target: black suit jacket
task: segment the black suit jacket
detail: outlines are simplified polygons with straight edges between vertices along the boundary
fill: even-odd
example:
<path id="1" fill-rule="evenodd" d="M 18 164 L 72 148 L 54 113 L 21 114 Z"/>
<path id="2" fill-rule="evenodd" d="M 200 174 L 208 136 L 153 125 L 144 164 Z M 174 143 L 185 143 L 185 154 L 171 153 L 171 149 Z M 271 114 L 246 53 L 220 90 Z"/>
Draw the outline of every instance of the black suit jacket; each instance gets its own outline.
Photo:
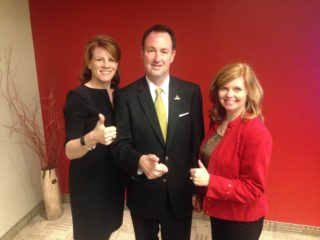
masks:
<path id="1" fill-rule="evenodd" d="M 187 82 L 174 77 L 170 77 L 169 90 L 169 109 L 167 141 L 164 142 L 153 101 L 150 92 L 146 78 L 143 77 L 130 85 L 120 90 L 115 100 L 115 120 L 117 128 L 117 139 L 114 144 L 114 152 L 117 163 L 128 173 L 127 192 L 127 204 L 130 210 L 136 214 L 149 219 L 158 219 L 163 212 L 163 206 L 169 201 L 176 217 L 184 217 L 189 214 L 192 207 L 192 195 L 194 191 L 194 186 L 190 178 L 189 169 L 197 165 L 199 145 L 203 137 L 204 128 L 203 123 L 202 100 L 201 94 L 199 86 L 193 83 Z M 144 154 L 155 154 L 160 158 L 160 162 L 164 163 L 168 168 L 168 173 L 158 179 L 152 180 L 147 179 L 145 175 L 138 175 L 137 173 L 139 158 Z"/>

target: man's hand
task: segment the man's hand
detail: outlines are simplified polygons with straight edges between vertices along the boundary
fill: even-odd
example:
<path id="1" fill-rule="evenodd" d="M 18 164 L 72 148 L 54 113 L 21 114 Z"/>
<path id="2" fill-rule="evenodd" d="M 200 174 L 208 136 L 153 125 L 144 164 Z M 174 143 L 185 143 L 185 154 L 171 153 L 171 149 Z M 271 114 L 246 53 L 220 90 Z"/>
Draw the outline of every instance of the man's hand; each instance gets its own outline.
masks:
<path id="1" fill-rule="evenodd" d="M 139 160 L 139 167 L 144 173 L 147 177 L 149 179 L 155 179 L 162 176 L 163 175 L 168 172 L 168 170 L 167 166 L 161 163 L 159 163 L 159 159 L 156 155 L 152 154 L 147 154 L 149 155 L 142 155 Z"/>

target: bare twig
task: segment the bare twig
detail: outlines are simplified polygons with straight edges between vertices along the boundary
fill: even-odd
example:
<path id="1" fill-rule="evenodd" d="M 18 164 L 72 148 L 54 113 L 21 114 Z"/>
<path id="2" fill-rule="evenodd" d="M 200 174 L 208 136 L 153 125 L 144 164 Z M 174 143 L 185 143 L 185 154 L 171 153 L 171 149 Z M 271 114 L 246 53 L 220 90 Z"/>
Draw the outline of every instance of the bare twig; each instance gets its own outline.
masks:
<path id="1" fill-rule="evenodd" d="M 40 161 L 41 169 L 50 169 L 56 167 L 63 143 L 63 126 L 61 117 L 56 108 L 56 98 L 53 87 L 50 85 L 50 93 L 48 97 L 40 100 L 40 102 L 35 103 L 34 107 L 31 108 L 25 104 L 19 93 L 19 88 L 16 81 L 17 69 L 12 67 L 11 60 L 12 50 L 10 47 L 5 57 L 5 72 L 0 68 L 0 95 L 8 105 L 12 115 L 13 121 L 12 125 L 4 125 L 4 127 L 8 128 L 11 133 L 16 133 L 20 135 L 24 138 L 24 142 L 30 149 L 36 153 Z M 41 103 L 48 119 L 48 121 L 44 123 L 44 135 L 39 125 L 37 118 L 39 112 L 41 113 L 39 109 L 39 103 Z"/>

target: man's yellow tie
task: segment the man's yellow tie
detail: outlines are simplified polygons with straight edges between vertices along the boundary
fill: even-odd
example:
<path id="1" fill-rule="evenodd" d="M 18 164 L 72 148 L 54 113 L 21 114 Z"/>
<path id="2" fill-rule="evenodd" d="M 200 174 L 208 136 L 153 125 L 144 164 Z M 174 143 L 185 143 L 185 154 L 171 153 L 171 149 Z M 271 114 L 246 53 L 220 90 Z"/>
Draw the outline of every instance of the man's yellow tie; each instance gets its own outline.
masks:
<path id="1" fill-rule="evenodd" d="M 166 141 L 167 131 L 167 118 L 165 106 L 163 101 L 161 97 L 162 88 L 157 88 L 156 90 L 155 107 L 160 125 L 162 133 L 164 140 L 165 141 Z"/>

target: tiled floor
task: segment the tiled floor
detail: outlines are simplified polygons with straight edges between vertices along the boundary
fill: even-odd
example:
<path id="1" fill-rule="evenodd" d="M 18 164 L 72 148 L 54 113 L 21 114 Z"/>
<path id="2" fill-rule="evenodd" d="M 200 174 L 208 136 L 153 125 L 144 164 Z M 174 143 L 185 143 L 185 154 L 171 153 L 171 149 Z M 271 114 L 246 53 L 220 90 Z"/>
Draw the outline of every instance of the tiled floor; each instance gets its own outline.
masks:
<path id="1" fill-rule="evenodd" d="M 47 221 L 40 215 L 38 215 L 13 238 L 13 240 L 72 240 L 72 234 L 70 204 L 68 203 L 64 203 L 64 214 L 59 220 L 53 221 Z M 210 224 L 206 217 L 198 214 L 194 216 L 192 226 L 192 233 L 191 240 L 211 240 L 210 228 Z M 270 231 L 264 230 L 259 240 L 320 240 L 320 236 L 315 235 L 311 236 L 304 235 L 300 232 L 292 233 L 286 233 L 279 231 Z M 135 240 L 129 211 L 125 209 L 124 222 L 121 228 L 112 235 L 110 239 L 113 240 Z"/>

